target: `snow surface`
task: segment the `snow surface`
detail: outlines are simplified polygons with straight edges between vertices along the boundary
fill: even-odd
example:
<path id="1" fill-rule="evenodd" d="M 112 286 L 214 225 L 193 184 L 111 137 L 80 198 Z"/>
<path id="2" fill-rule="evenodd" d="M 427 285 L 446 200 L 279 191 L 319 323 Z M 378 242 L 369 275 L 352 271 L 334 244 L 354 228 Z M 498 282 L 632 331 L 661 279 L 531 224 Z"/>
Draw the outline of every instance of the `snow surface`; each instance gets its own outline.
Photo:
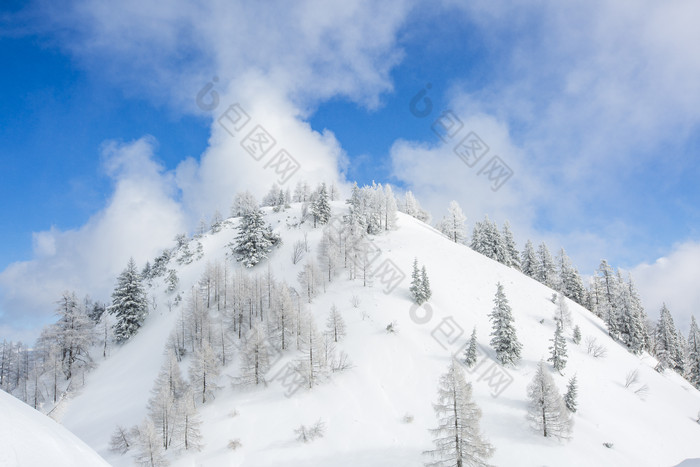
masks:
<path id="1" fill-rule="evenodd" d="M 427 225 L 400 213 L 397 230 L 372 239 L 383 251 L 378 263 L 390 258 L 407 276 L 394 291 L 385 294 L 379 281 L 366 288 L 359 279 L 350 282 L 343 271 L 309 307 L 321 330 L 333 303 L 339 308 L 347 324 L 347 336 L 337 347 L 348 354 L 354 368 L 333 375 L 331 380 L 309 391 L 303 389 L 285 398 L 285 388 L 276 380 L 266 388 L 246 390 L 232 387 L 226 375 L 236 373 L 239 360 L 225 368 L 215 400 L 200 407 L 205 448 L 200 452 L 168 453 L 173 466 L 228 466 L 420 466 L 427 459 L 421 452 L 434 448 L 428 430 L 437 426 L 433 409 L 439 376 L 446 371 L 453 351 L 465 343 L 476 325 L 479 342 L 489 352 L 479 370 L 466 375 L 473 385 L 474 399 L 483 411 L 482 430 L 497 450 L 490 462 L 496 465 L 541 466 L 668 466 L 700 458 L 700 425 L 695 420 L 700 404 L 700 393 L 674 372 L 656 373 L 652 356 L 634 356 L 608 337 L 603 323 L 590 312 L 569 301 L 574 323 L 579 325 L 584 339 L 579 346 L 571 343 L 571 329 L 567 329 L 568 363 L 563 375 L 553 375 L 562 393 L 572 375 L 578 376 L 579 398 L 572 439 L 564 442 L 540 436 L 526 421 L 526 389 L 541 358 L 546 359 L 554 331 L 552 290 L 514 270 L 452 242 Z M 179 307 L 169 313 L 163 284 L 157 284 L 151 292 L 159 304 L 137 336 L 120 348 L 87 377 L 86 386 L 67 405 L 61 422 L 116 467 L 134 464 L 130 453 L 122 456 L 108 451 L 108 440 L 116 425 L 134 426 L 144 418 L 151 388 L 163 361 L 166 339 L 177 320 Z M 498 281 L 503 284 L 513 312 L 524 359 L 515 367 L 504 368 L 514 380 L 497 397 L 482 372 L 491 366 L 489 314 Z M 251 272 L 264 274 L 269 264 L 276 278 L 298 287 L 296 276 L 304 263 L 291 264 L 292 245 L 307 232 L 313 246 L 321 239 L 321 229 L 288 227 L 300 214 L 300 205 L 295 205 L 284 213 L 267 213 L 267 220 L 283 238 L 283 245 Z M 228 244 L 236 235 L 234 219 L 221 232 L 203 236 L 204 258 L 186 266 L 169 265 L 177 269 L 183 297 L 204 271 L 207 262 L 224 261 Z M 408 290 L 414 256 L 426 266 L 433 291 L 431 320 L 419 325 L 408 315 L 412 304 Z M 326 436 L 307 444 L 295 441 L 294 429 L 320 419 L 326 424 Z M 453 344 L 447 344 L 438 327 L 449 316 L 465 331 Z M 627 372 L 638 369 L 640 383 L 648 385 L 648 394 L 643 398 L 623 386 Z M 609 351 L 604 359 L 586 354 L 585 338 L 593 337 Z M 231 439 L 240 439 L 242 446 L 234 452 L 226 447 Z M 384 328 L 396 320 L 399 333 L 389 335 Z M 334 202 L 334 215 L 345 211 L 343 202 Z M 358 309 L 349 302 L 354 294 L 362 299 Z M 409 424 L 402 420 L 407 413 L 414 418 Z M 296 357 L 291 351 L 285 361 Z"/>
<path id="2" fill-rule="evenodd" d="M 64 427 L 5 392 L 0 390 L 0 467 L 43 467 L 108 466 L 106 462 L 84 442 Z"/>

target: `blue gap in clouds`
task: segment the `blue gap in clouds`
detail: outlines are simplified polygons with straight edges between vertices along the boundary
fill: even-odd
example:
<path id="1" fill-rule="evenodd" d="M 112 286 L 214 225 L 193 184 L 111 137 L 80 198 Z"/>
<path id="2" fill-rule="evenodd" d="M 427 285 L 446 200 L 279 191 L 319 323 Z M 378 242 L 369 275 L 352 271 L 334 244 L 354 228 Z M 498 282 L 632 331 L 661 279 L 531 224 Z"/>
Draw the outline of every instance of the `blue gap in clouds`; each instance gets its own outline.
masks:
<path id="1" fill-rule="evenodd" d="M 94 80 L 74 67 L 68 58 L 57 51 L 43 46 L 39 39 L 32 37 L 0 38 L 0 61 L 4 67 L 0 80 L 0 214 L 3 218 L 0 249 L 0 271 L 11 262 L 31 258 L 31 232 L 45 230 L 53 226 L 62 229 L 76 228 L 84 224 L 89 217 L 104 206 L 112 190 L 111 184 L 101 168 L 100 149 L 104 141 L 114 139 L 127 142 L 149 134 L 158 140 L 157 159 L 170 170 L 186 156 L 199 156 L 206 147 L 209 134 L 207 122 L 201 118 L 187 117 L 177 118 L 140 100 L 126 98 L 117 90 Z"/>
<path id="2" fill-rule="evenodd" d="M 347 178 L 367 185 L 373 181 L 397 183 L 391 177 L 391 162 L 389 154 L 392 145 L 399 139 L 436 144 L 440 141 L 431 130 L 432 124 L 442 111 L 448 109 L 450 87 L 458 83 L 468 92 L 482 89 L 499 71 L 492 64 L 494 57 L 490 56 L 482 40 L 464 18 L 444 11 L 436 11 L 430 14 L 411 19 L 400 34 L 399 45 L 405 52 L 404 60 L 390 73 L 394 90 L 381 96 L 383 102 L 378 110 L 368 110 L 345 99 L 335 99 L 320 105 L 309 121 L 315 131 L 321 131 L 326 128 L 332 131 L 348 155 L 349 163 Z M 426 95 L 433 102 L 433 110 L 428 116 L 421 118 L 415 116 L 408 110 L 411 99 L 428 84 L 432 86 Z"/>

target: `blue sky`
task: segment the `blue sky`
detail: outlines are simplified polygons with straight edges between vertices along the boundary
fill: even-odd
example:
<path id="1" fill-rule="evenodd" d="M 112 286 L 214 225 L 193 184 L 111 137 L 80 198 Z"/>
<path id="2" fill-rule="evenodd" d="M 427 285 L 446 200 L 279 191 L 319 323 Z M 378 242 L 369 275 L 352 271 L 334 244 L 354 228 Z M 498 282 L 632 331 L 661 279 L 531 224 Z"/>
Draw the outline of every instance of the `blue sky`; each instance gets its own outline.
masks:
<path id="1" fill-rule="evenodd" d="M 540 2 L 533 6 L 514 2 L 347 2 L 342 8 L 315 3 L 253 5 L 235 2 L 222 6 L 185 2 L 164 7 L 128 0 L 116 11 L 98 1 L 67 2 L 61 9 L 46 1 L 6 6 L 0 17 L 0 147 L 2 234 L 0 258 L 0 332 L 28 336 L 51 316 L 51 296 L 66 286 L 105 299 L 113 276 L 133 253 L 141 261 L 218 208 L 225 213 L 235 190 L 266 190 L 270 183 L 258 166 L 223 158 L 232 151 L 214 123 L 220 109 L 210 113 L 195 108 L 194 95 L 213 76 L 221 77 L 217 88 L 223 101 L 240 102 L 303 158 L 304 175 L 311 180 L 388 182 L 413 191 L 438 221 L 449 201 L 456 198 L 468 215 L 468 225 L 487 214 L 500 223 L 509 219 L 519 240 L 547 241 L 552 251 L 564 245 L 584 274 L 592 272 L 601 258 L 635 273 L 651 315 L 663 299 L 687 318 L 700 297 L 686 291 L 700 268 L 700 200 L 698 152 L 700 148 L 700 60 L 693 48 L 699 38 L 692 20 L 700 12 L 693 2 L 595 2 Z M 497 193 L 431 132 L 431 124 L 448 108 L 513 168 L 515 176 Z M 433 113 L 419 119 L 409 112 L 409 101 L 429 82 Z M 130 205 L 146 220 L 162 215 L 168 221 L 116 233 Z M 130 204 L 149 193 L 149 203 Z M 100 258 L 104 250 L 114 251 L 113 257 Z M 93 250 L 83 253 L 79 245 L 90 245 Z M 81 258 L 67 266 L 79 250 Z M 662 281 L 673 270 L 673 280 Z M 134 242 L 144 245 L 132 252 Z"/>

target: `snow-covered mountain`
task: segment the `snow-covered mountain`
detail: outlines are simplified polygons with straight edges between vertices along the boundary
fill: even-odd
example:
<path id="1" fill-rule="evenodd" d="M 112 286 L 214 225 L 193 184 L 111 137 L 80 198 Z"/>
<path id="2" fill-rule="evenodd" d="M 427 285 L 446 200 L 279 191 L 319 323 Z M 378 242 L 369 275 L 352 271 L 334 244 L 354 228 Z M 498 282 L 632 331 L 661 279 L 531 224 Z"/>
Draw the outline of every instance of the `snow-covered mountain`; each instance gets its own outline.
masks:
<path id="1" fill-rule="evenodd" d="M 669 466 L 700 456 L 700 426 L 697 422 L 700 393 L 673 371 L 655 372 L 656 360 L 647 354 L 636 356 L 608 337 L 603 321 L 569 300 L 573 322 L 580 327 L 583 338 L 578 346 L 571 341 L 571 328 L 566 329 L 569 362 L 562 374 L 552 374 L 562 394 L 570 377 L 578 376 L 578 410 L 573 416 L 573 435 L 568 441 L 545 438 L 531 427 L 527 419 L 527 388 L 541 359 L 547 360 L 555 328 L 552 290 L 518 272 L 447 239 L 431 227 L 405 214 L 398 214 L 397 229 L 371 237 L 374 255 L 367 283 L 360 275 L 351 281 L 342 265 L 329 283 L 324 283 L 311 303 L 293 296 L 293 304 L 306 308 L 322 330 L 334 304 L 346 324 L 346 336 L 336 346 L 346 354 L 352 367 L 335 373 L 311 389 L 290 386 L 281 376 L 287 364 L 301 356 L 294 346 L 283 352 L 267 374 L 268 384 L 244 388 L 231 384 L 239 373 L 240 353 L 238 337 L 230 334 L 231 353 L 217 381 L 216 396 L 197 406 L 202 420 L 203 450 L 168 450 L 165 455 L 172 465 L 235 466 L 420 466 L 428 459 L 422 452 L 434 448 L 429 430 L 438 424 L 432 405 L 436 401 L 438 381 L 455 353 L 461 352 L 475 326 L 481 350 L 475 367 L 463 370 L 473 389 L 473 399 L 482 410 L 481 429 L 496 450 L 490 462 L 495 465 Z M 176 290 L 168 293 L 165 277 L 154 280 L 149 293 L 153 307 L 141 330 L 86 376 L 86 385 L 60 408 L 60 422 L 113 465 L 134 465 L 133 451 L 122 455 L 109 450 L 110 437 L 118 425 L 128 428 L 143 422 L 156 376 L 167 358 L 165 351 L 171 332 L 176 328 L 193 289 L 209 266 L 228 262 L 229 281 L 241 266 L 231 259 L 228 245 L 236 236 L 239 219 L 228 219 L 220 231 L 206 233 L 191 243 L 194 261 L 185 265 L 172 258 L 167 268 L 175 270 L 179 279 Z M 244 273 L 268 275 L 301 291 L 298 276 L 308 258 L 316 258 L 323 231 L 308 222 L 300 224 L 301 205 L 297 204 L 283 212 L 266 211 L 266 219 L 283 240 L 268 259 Z M 491 326 L 488 316 L 500 281 L 512 308 L 523 357 L 516 366 L 501 367 L 489 345 Z M 414 257 L 428 271 L 433 295 L 426 306 L 415 307 L 408 290 Z M 297 442 L 296 428 L 313 425 L 321 419 L 325 435 L 308 443 Z M 305 258 L 295 264 L 292 260 L 295 244 L 306 236 L 310 248 Z M 341 202 L 333 202 L 334 215 L 344 214 L 348 207 Z M 625 388 L 626 376 L 636 370 L 639 380 Z M 605 348 L 605 356 L 593 356 L 588 346 Z M 192 355 L 185 355 L 180 365 L 185 376 Z M 232 439 L 241 442 L 235 450 L 228 447 Z M 99 465 L 87 460 L 70 465 Z M 183 301 L 173 304 L 178 293 Z"/>
<path id="2" fill-rule="evenodd" d="M 75 435 L 48 417 L 35 410 L 3 391 L 0 392 L 0 466 L 42 467 L 48 465 L 57 467 L 94 466 L 104 466 L 108 465 L 99 455 Z"/>

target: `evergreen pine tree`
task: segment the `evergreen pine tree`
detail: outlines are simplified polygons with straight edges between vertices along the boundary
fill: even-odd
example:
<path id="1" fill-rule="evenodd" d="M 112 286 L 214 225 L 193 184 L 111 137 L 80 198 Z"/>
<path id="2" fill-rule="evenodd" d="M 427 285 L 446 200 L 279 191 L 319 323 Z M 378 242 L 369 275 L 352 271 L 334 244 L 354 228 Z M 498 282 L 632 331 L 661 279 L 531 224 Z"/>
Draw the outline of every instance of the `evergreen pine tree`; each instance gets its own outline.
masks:
<path id="1" fill-rule="evenodd" d="M 568 438 L 571 431 L 571 418 L 564 402 L 556 387 L 551 375 L 545 367 L 544 363 L 540 361 L 533 379 L 528 388 L 529 407 L 528 408 L 528 418 L 537 430 L 541 431 L 544 437 Z"/>
<path id="2" fill-rule="evenodd" d="M 521 255 L 521 259 L 520 263 L 523 274 L 536 279 L 537 277 L 537 259 L 533 245 L 531 241 L 527 240 L 525 247 Z"/>
<path id="3" fill-rule="evenodd" d="M 577 411 L 577 378 L 575 374 L 569 381 L 566 392 L 564 396 L 564 402 L 569 412 L 574 413 Z"/>
<path id="4" fill-rule="evenodd" d="M 538 248 L 537 252 L 536 275 L 538 281 L 552 288 L 556 288 L 556 270 L 554 262 L 548 248 L 543 241 Z"/>
<path id="5" fill-rule="evenodd" d="M 678 361 L 678 355 L 680 355 L 678 338 L 672 316 L 664 303 L 660 312 L 660 317 L 656 329 L 656 355 L 659 361 L 660 368 L 670 368 L 677 370 L 682 367 L 682 362 Z"/>
<path id="6" fill-rule="evenodd" d="M 566 342 L 562 330 L 562 324 L 560 320 L 556 320 L 557 325 L 553 339 L 551 341 L 553 346 L 549 347 L 551 355 L 548 361 L 552 363 L 553 367 L 556 371 L 560 372 L 566 367 L 567 357 Z"/>
<path id="7" fill-rule="evenodd" d="M 509 265 L 517 270 L 521 270 L 521 265 L 520 256 L 512 233 L 510 229 L 510 225 L 507 220 L 504 224 L 502 232 L 502 236 L 508 258 Z"/>
<path id="8" fill-rule="evenodd" d="M 700 389 L 700 331 L 696 322 L 695 317 L 691 315 L 691 319 L 690 330 L 688 340 L 688 380 L 698 389 Z"/>
<path id="9" fill-rule="evenodd" d="M 142 284 L 140 274 L 137 272 L 134 260 L 131 258 L 128 263 L 126 268 L 119 276 L 117 280 L 117 285 L 112 295 L 112 304 L 109 309 L 109 313 L 116 315 L 116 322 L 114 325 L 114 335 L 117 342 L 121 343 L 127 340 L 135 334 L 143 323 L 148 312 L 148 309 L 145 292 Z"/>
<path id="10" fill-rule="evenodd" d="M 497 291 L 494 300 L 494 306 L 493 310 L 489 316 L 493 326 L 491 344 L 496 352 L 498 360 L 503 364 L 516 363 L 520 360 L 521 345 L 517 338 L 513 322 L 512 312 L 504 292 L 501 282 L 497 283 Z"/>
<path id="11" fill-rule="evenodd" d="M 427 274 L 426 268 L 423 264 L 421 272 L 421 282 L 422 296 L 424 297 L 424 301 L 428 301 L 431 298 L 432 294 L 429 281 Z"/>
<path id="12" fill-rule="evenodd" d="M 411 284 L 409 288 L 412 298 L 416 304 L 420 305 L 424 303 L 426 300 L 424 293 L 423 282 L 422 283 L 421 273 L 418 266 L 417 258 L 414 258 Z"/>
<path id="13" fill-rule="evenodd" d="M 248 210 L 244 213 L 239 226 L 235 245 L 232 245 L 234 254 L 237 254 L 237 260 L 243 263 L 245 267 L 250 268 L 254 266 L 267 257 L 272 250 L 280 241 L 279 236 L 274 233 L 269 225 L 265 224 L 263 212 L 258 208 Z"/>
<path id="14" fill-rule="evenodd" d="M 477 359 L 477 348 L 476 327 L 474 327 L 469 342 L 468 346 L 465 352 L 464 358 L 464 362 L 469 368 L 473 367 L 476 363 Z"/>
<path id="15" fill-rule="evenodd" d="M 456 466 L 461 467 L 471 466 L 478 467 L 488 467 L 487 460 L 493 455 L 494 449 L 484 438 L 480 431 L 479 424 L 482 412 L 472 400 L 472 389 L 471 384 L 467 383 L 458 364 L 454 360 L 450 366 L 447 373 L 441 376 L 438 391 L 438 401 L 433 406 L 438 418 L 438 428 L 430 430 L 435 437 L 434 441 L 436 449 L 425 452 L 435 461 L 426 463 L 427 466 L 438 467 Z"/>
<path id="16" fill-rule="evenodd" d="M 318 224 L 321 225 L 327 224 L 331 216 L 331 209 L 325 183 L 322 183 L 317 196 L 312 206 L 312 214 L 314 221 L 314 229 Z"/>
<path id="17" fill-rule="evenodd" d="M 573 342 L 578 345 L 581 341 L 582 336 L 581 335 L 580 327 L 577 324 L 574 328 L 573 333 Z"/>

